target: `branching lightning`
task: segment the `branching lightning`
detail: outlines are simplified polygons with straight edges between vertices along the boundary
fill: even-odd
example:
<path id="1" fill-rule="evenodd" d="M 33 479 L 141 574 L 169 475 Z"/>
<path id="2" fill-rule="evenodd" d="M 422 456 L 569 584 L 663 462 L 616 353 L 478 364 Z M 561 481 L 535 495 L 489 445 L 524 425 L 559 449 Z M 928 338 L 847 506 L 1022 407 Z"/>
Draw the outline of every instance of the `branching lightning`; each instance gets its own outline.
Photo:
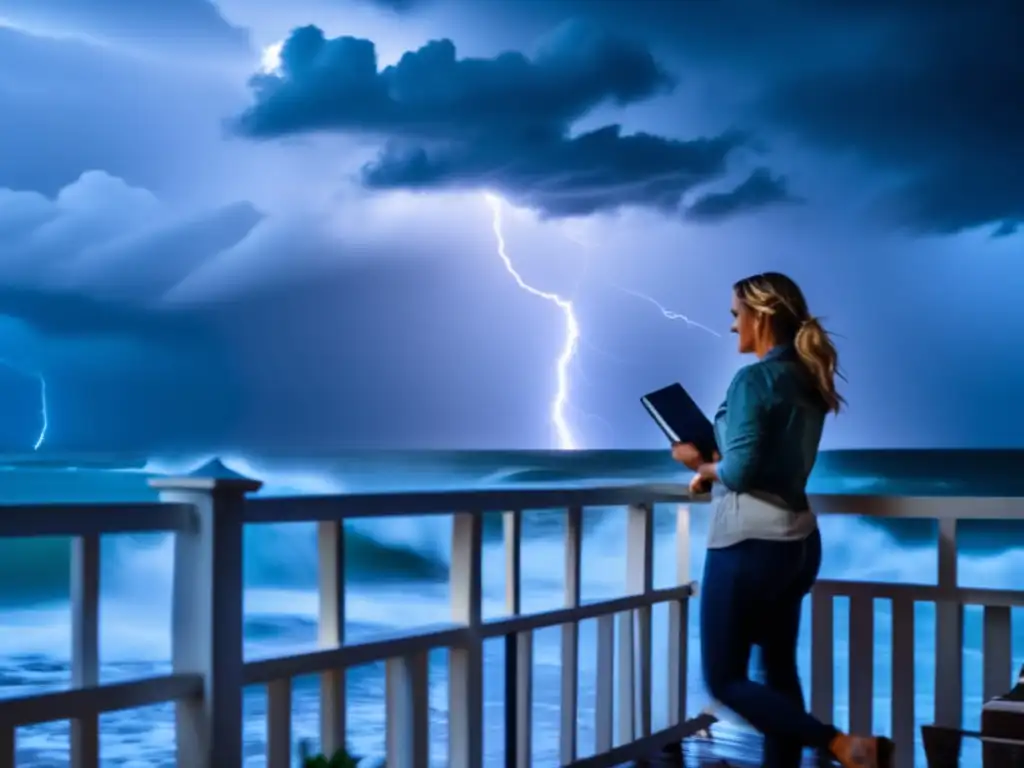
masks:
<path id="1" fill-rule="evenodd" d="M 507 252 L 502 223 L 502 200 L 496 196 L 486 193 L 485 198 L 492 211 L 492 227 L 497 246 L 497 252 L 505 267 L 520 289 L 554 304 L 563 313 L 565 332 L 563 345 L 555 367 L 557 387 L 550 406 L 550 418 L 556 434 L 559 448 L 566 450 L 578 449 L 578 444 L 566 417 L 570 387 L 570 366 L 576 354 L 580 338 L 580 328 L 572 302 L 555 293 L 540 290 L 526 283 L 513 264 Z"/>
<path id="2" fill-rule="evenodd" d="M 708 327 L 701 324 L 680 313 L 668 309 L 655 299 L 649 295 L 615 285 L 614 287 L 627 294 L 648 302 L 655 306 L 666 319 L 682 321 L 688 326 L 702 330 L 714 336 L 721 338 L 721 334 Z"/>
<path id="3" fill-rule="evenodd" d="M 45 442 L 47 434 L 49 421 L 46 380 L 43 374 L 38 372 L 29 372 L 6 360 L 0 359 L 0 365 L 14 372 L 37 380 L 39 385 L 40 409 L 40 424 L 39 431 L 33 445 L 33 451 L 38 451 Z"/>

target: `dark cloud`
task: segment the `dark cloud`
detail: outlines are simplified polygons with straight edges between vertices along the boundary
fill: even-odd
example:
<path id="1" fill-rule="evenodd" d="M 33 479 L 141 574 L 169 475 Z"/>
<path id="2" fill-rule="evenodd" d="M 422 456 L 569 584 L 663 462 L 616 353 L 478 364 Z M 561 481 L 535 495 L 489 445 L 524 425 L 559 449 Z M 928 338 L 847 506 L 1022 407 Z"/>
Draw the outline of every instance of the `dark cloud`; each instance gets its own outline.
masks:
<path id="1" fill-rule="evenodd" d="M 1018 222 L 1010 221 L 1003 221 L 999 225 L 993 233 L 993 238 L 999 238 L 1008 237 L 1016 234 L 1019 229 L 1020 225 Z"/>
<path id="2" fill-rule="evenodd" d="M 773 175 L 767 168 L 759 168 L 754 170 L 747 179 L 730 191 L 706 193 L 700 196 L 686 209 L 685 216 L 690 220 L 703 223 L 713 223 L 746 212 L 750 212 L 781 203 L 796 203 L 801 201 L 789 192 L 786 178 Z"/>
<path id="3" fill-rule="evenodd" d="M 1024 221 L 1024 118 L 1024 64 L 1020 37 L 1024 24 L 1024 3 L 997 1 L 971 4 L 906 5 L 884 17 L 886 23 L 870 58 L 840 71 L 809 67 L 806 74 L 771 85 L 763 99 L 764 113 L 797 131 L 800 137 L 831 149 L 854 152 L 875 167 L 884 168 L 896 181 L 889 208 L 900 222 L 922 232 L 951 233 L 983 224 Z"/>
<path id="4" fill-rule="evenodd" d="M 335 130 L 403 136 L 414 139 L 477 140 L 486 136 L 547 137 L 563 133 L 567 125 L 602 103 L 630 104 L 666 90 L 673 82 L 644 47 L 608 36 L 588 24 L 565 24 L 545 39 L 532 59 L 513 51 L 491 59 L 458 59 L 454 42 L 439 39 L 403 56 L 397 65 L 378 70 L 375 43 L 347 36 L 328 40 L 320 28 L 309 26 L 294 30 L 281 49 L 281 73 L 254 77 L 255 104 L 240 117 L 237 128 L 251 137 L 272 137 L 307 131 Z"/>
<path id="5" fill-rule="evenodd" d="M 77 292 L 38 288 L 14 288 L 0 287 L 0 359 L 10 368 L 0 368 L 0 386 L 10 398 L 9 386 L 24 386 L 25 378 L 37 373 L 45 377 L 50 424 L 45 450 L 116 451 L 146 449 L 156 445 L 173 447 L 216 440 L 237 414 L 241 385 L 235 377 L 229 353 L 201 315 L 95 299 Z M 10 449 L 24 445 L 25 428 L 13 432 L 5 426 L 0 432 L 0 446 Z"/>
<path id="6" fill-rule="evenodd" d="M 0 0 L 0 16 L 31 27 L 61 33 L 73 32 L 116 43 L 153 45 L 179 50 L 233 53 L 249 50 L 248 32 L 227 22 L 212 0 L 160 0 L 156 2 L 141 2 L 132 0 Z"/>
<path id="7" fill-rule="evenodd" d="M 22 288 L 0 287 L 0 315 L 19 319 L 44 336 L 68 338 L 93 338 L 106 336 L 143 339 L 156 342 L 190 336 L 189 323 L 180 315 L 93 298 L 76 292 L 39 288 Z"/>
<path id="8" fill-rule="evenodd" d="M 481 142 L 452 147 L 403 149 L 400 145 L 391 145 L 363 171 L 365 185 L 380 189 L 491 188 L 550 217 L 583 215 L 627 205 L 647 206 L 668 212 L 676 211 L 683 193 L 724 173 L 730 153 L 743 141 L 739 134 L 727 134 L 711 139 L 678 141 L 647 134 L 622 135 L 619 126 L 612 125 L 576 137 L 530 143 L 505 144 Z"/>
<path id="9" fill-rule="evenodd" d="M 183 216 L 147 190 L 134 187 L 106 173 L 92 171 L 52 195 L 0 188 L 0 361 L 17 371 L 45 374 L 52 427 L 47 445 L 64 449 L 109 450 L 135 449 L 154 443 L 174 446 L 196 441 L 215 441 L 237 412 L 240 384 L 234 379 L 231 358 L 208 320 L 209 307 L 182 308 L 166 302 L 166 294 L 207 262 L 247 237 L 263 218 L 248 203 L 239 203 Z M 21 446 L 25 438 L 23 427 L 0 430 L 0 445 Z M 0 388 L 25 387 L 25 379 L 0 366 Z"/>
<path id="10" fill-rule="evenodd" d="M 178 325 L 171 313 L 160 309 L 161 300 L 190 274 L 225 250 L 242 241 L 263 218 L 249 203 L 237 203 L 183 218 L 170 212 L 150 191 L 129 186 L 120 179 L 95 171 L 85 174 L 51 198 L 35 192 L 21 192 L 0 188 L 0 285 L 0 314 L 20 319 L 46 336 L 94 336 L 116 334 L 144 337 L 163 334 L 163 329 Z"/>
<path id="11" fill-rule="evenodd" d="M 743 124 L 767 136 L 780 133 L 797 139 L 802 145 L 856 160 L 886 188 L 875 208 L 897 226 L 925 233 L 947 234 L 975 227 L 1024 221 L 1024 140 L 1024 3 L 1019 0 L 935 0 L 778 0 L 774 2 L 668 2 L 661 0 L 556 0 L 508 6 L 506 23 L 529 16 L 529 22 L 582 12 L 623 33 L 642 35 L 715 93 L 714 109 L 738 107 Z"/>
<path id="12" fill-rule="evenodd" d="M 451 40 L 435 41 L 404 55 L 397 65 L 378 70 L 375 47 L 371 41 L 346 37 L 328 40 L 320 29 L 311 26 L 295 30 L 282 48 L 281 72 L 252 79 L 255 103 L 234 122 L 234 130 L 251 138 L 269 138 L 307 132 L 329 131 L 366 134 L 385 140 L 378 158 L 363 169 L 363 181 L 368 187 L 384 189 L 485 188 L 552 216 L 583 215 L 627 205 L 642 205 L 675 212 L 684 194 L 723 175 L 730 159 L 745 138 L 737 132 L 684 141 L 643 133 L 623 133 L 616 124 L 574 135 L 575 123 L 601 105 L 627 106 L 669 92 L 675 82 L 646 47 L 588 24 L 576 22 L 561 25 L 541 41 L 533 57 L 510 51 L 491 59 L 459 58 Z"/>

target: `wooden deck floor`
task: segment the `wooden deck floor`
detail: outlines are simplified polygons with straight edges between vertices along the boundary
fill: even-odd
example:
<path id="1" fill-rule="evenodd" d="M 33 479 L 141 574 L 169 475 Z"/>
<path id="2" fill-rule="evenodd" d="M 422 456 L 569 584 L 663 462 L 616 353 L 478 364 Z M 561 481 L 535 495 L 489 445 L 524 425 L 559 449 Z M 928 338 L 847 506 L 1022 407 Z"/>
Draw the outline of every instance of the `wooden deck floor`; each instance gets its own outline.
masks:
<path id="1" fill-rule="evenodd" d="M 740 739 L 731 738 L 727 743 L 712 739 L 690 738 L 683 742 L 682 754 L 678 756 L 656 755 L 646 761 L 635 763 L 633 768 L 717 768 L 723 764 L 732 768 L 758 768 L 761 764 L 761 746 L 759 738 L 753 735 L 748 738 Z M 803 764 L 804 768 L 819 768 L 817 757 L 810 752 L 806 752 Z"/>

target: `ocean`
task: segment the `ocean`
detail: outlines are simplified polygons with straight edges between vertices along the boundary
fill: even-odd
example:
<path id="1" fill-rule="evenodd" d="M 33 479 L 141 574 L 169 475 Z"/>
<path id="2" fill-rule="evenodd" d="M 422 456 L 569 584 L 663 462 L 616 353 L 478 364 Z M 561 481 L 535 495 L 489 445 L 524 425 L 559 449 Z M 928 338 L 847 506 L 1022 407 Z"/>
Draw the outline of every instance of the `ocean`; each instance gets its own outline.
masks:
<path id="1" fill-rule="evenodd" d="M 229 468 L 265 482 L 264 495 L 672 481 L 687 478 L 663 451 L 489 452 L 349 452 L 326 456 L 224 456 Z M 348 637 L 353 640 L 448 619 L 448 517 L 353 520 L 347 525 Z M 9 697 L 63 688 L 70 682 L 69 546 L 66 539 L 0 540 L 0 696 Z M 171 550 L 167 535 L 104 537 L 101 600 L 101 681 L 134 679 L 169 670 Z M 250 660 L 314 647 L 316 632 L 316 568 L 314 524 L 250 526 L 245 540 L 245 653 Z M 810 489 L 819 492 L 969 495 L 1024 495 L 1024 451 L 835 451 L 822 453 Z M 187 471 L 210 457 L 184 456 L 141 462 L 114 458 L 48 457 L 44 463 L 23 457 L 0 458 L 0 498 L 4 503 L 153 500 L 147 477 Z M 824 578 L 935 583 L 935 525 L 929 521 L 886 521 L 823 516 Z M 964 523 L 959 564 L 961 581 L 966 586 L 1024 589 L 1024 523 Z M 102 766 L 172 766 L 174 744 L 173 707 L 163 705 L 104 716 L 101 722 Z M 554 609 L 562 598 L 562 513 L 553 509 L 524 514 L 523 610 Z M 624 511 L 590 508 L 585 512 L 583 600 L 611 597 L 625 590 Z M 554 628 L 535 635 L 533 754 L 537 767 L 557 765 L 559 634 Z M 356 668 L 349 676 L 349 736 L 352 749 L 371 765 L 378 761 L 384 745 L 383 664 Z M 485 748 L 487 765 L 500 765 L 503 739 L 502 644 L 496 640 L 485 647 Z M 18 766 L 49 767 L 69 764 L 68 723 L 51 723 L 18 731 Z M 934 620 L 932 606 L 917 606 L 917 714 L 920 724 L 930 721 L 934 670 Z M 967 609 L 965 647 L 965 726 L 978 726 L 981 698 L 981 610 Z M 503 613 L 504 579 L 500 518 L 485 520 L 484 615 L 492 618 Z M 890 627 L 887 603 L 876 602 L 876 729 L 887 733 L 889 716 Z M 580 751 L 592 751 L 594 625 L 585 621 L 580 632 Z M 431 658 L 431 763 L 445 765 L 446 661 L 442 652 Z M 257 688 L 245 691 L 245 766 L 263 766 L 265 693 Z M 668 587 L 674 578 L 674 509 L 659 507 L 656 511 L 655 584 Z M 317 739 L 318 693 L 316 679 L 294 681 L 294 739 Z M 667 609 L 655 610 L 654 725 L 665 724 L 665 668 Z M 846 725 L 846 615 L 842 600 L 836 609 L 836 725 Z M 691 713 L 708 703 L 700 681 L 700 647 L 695 613 L 691 614 L 689 696 Z M 725 722 L 716 731 L 722 753 L 749 748 L 750 736 L 741 723 Z M 695 507 L 691 561 L 695 579 L 703 566 L 704 509 Z M 1015 611 L 1013 629 L 1014 665 L 1024 664 L 1024 615 Z M 806 686 L 809 677 L 809 622 L 805 620 L 799 654 Z M 978 751 L 969 745 L 963 765 L 981 764 Z"/>

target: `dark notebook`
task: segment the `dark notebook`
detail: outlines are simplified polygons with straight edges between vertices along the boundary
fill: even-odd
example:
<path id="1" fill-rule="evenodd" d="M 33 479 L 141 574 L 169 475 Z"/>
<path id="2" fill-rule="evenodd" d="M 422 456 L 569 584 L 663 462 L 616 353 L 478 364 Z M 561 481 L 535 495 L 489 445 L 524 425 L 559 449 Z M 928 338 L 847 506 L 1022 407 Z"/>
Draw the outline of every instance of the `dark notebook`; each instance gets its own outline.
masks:
<path id="1" fill-rule="evenodd" d="M 676 383 L 643 396 L 640 401 L 671 442 L 693 443 L 698 449 L 706 460 L 710 461 L 717 448 L 712 424 L 680 384 Z"/>

